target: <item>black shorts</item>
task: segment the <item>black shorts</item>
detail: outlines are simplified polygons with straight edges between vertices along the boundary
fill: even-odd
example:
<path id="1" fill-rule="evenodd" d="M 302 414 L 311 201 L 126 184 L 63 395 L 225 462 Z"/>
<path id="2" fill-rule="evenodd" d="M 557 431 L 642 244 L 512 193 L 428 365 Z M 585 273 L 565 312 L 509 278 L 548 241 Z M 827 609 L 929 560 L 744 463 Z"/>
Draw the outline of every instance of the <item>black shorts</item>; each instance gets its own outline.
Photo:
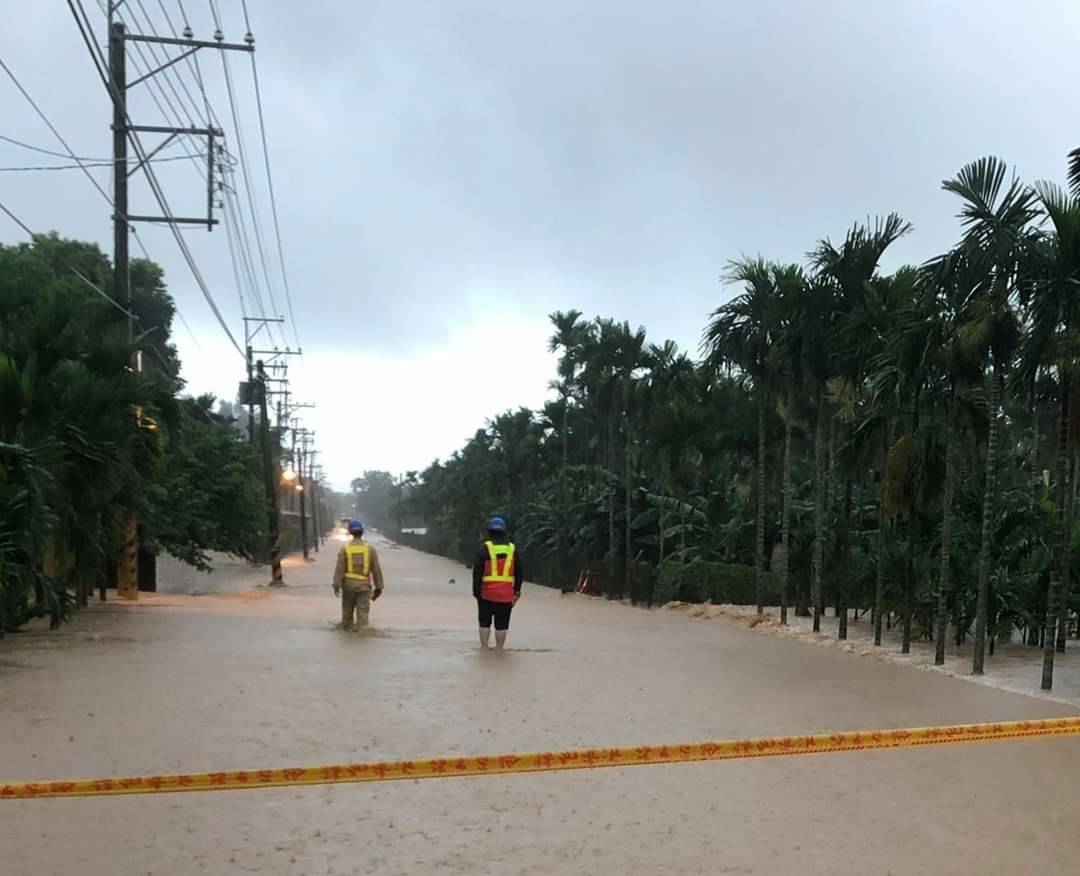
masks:
<path id="1" fill-rule="evenodd" d="M 491 628 L 493 619 L 496 631 L 508 631 L 513 603 L 493 602 L 479 597 L 478 604 L 479 627 L 484 628 Z"/>

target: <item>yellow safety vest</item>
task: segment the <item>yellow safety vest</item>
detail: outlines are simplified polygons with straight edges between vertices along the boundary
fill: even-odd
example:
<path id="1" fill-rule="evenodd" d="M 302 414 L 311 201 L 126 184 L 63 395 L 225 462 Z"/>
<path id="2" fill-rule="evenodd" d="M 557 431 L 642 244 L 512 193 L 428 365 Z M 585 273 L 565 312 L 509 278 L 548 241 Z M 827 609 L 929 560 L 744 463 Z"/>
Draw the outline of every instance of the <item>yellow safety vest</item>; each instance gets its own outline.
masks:
<path id="1" fill-rule="evenodd" d="M 345 579 L 351 581 L 359 583 L 370 583 L 371 560 L 370 547 L 367 543 L 347 543 L 344 547 L 346 555 L 346 570 L 344 574 Z"/>
<path id="2" fill-rule="evenodd" d="M 482 574 L 482 597 L 490 601 L 505 603 L 512 602 L 514 597 L 515 567 L 515 544 L 496 544 L 488 540 L 485 545 L 489 556 Z"/>

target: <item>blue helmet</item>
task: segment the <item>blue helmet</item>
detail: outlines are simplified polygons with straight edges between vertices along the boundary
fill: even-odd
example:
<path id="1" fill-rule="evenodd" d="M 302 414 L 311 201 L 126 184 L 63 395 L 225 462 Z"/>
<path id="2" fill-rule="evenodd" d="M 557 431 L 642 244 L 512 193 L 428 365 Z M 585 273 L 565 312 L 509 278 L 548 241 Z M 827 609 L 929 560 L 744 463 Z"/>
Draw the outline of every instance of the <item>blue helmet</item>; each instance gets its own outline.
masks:
<path id="1" fill-rule="evenodd" d="M 353 535 L 360 536 L 364 534 L 364 527 L 361 521 L 354 518 L 349 521 L 348 528 L 348 532 Z"/>
<path id="2" fill-rule="evenodd" d="M 505 533 L 507 529 L 506 521 L 502 517 L 496 516 L 489 518 L 487 528 L 490 533 Z"/>

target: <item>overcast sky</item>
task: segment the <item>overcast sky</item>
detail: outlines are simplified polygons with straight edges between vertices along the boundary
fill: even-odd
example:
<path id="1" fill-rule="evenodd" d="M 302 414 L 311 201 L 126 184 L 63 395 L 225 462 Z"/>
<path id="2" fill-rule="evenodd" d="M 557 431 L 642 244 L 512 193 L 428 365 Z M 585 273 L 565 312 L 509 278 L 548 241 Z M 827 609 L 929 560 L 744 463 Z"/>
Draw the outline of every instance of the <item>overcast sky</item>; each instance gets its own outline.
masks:
<path id="1" fill-rule="evenodd" d="M 915 233 L 895 248 L 886 267 L 925 260 L 957 237 L 954 205 L 939 183 L 969 160 L 996 153 L 1015 165 L 1024 179 L 1064 179 L 1065 154 L 1080 143 L 1075 97 L 1080 70 L 1080 7 L 1072 0 L 1026 3 L 997 0 L 777 0 L 689 2 L 454 0 L 249 0 L 286 261 L 302 356 L 290 369 L 297 398 L 317 404 L 303 419 L 316 433 L 328 474 L 340 486 L 364 469 L 414 470 L 452 452 L 487 418 L 510 406 L 542 404 L 555 363 L 546 351 L 548 312 L 569 308 L 644 324 L 655 342 L 668 337 L 695 349 L 706 314 L 731 294 L 716 281 L 725 261 L 744 253 L 797 261 L 822 236 L 840 237 L 855 219 L 896 210 L 915 224 Z M 107 157 L 111 146 L 109 101 L 65 2 L 33 0 L 0 33 L 0 55 L 80 156 Z M 142 225 L 139 237 L 167 271 L 168 285 L 194 336 L 176 325 L 189 390 L 233 398 L 244 366 L 203 298 L 167 229 Z M 110 207 L 77 171 L 0 173 L 0 199 L 34 229 L 97 241 L 111 253 Z M 230 64 L 276 311 L 288 314 L 276 256 L 249 59 L 235 54 Z M 224 227 L 184 233 L 232 333 L 243 343 L 241 310 Z M 7 79 L 0 76 L 0 134 L 61 152 L 53 136 Z M 205 183 L 186 159 L 156 165 L 175 215 L 205 212 Z M 219 57 L 206 50 L 199 66 L 232 154 L 240 154 Z M 181 26 L 177 0 L 128 0 L 129 24 L 168 30 L 163 9 Z M 65 163 L 0 141 L 0 167 Z M 130 96 L 133 122 L 165 123 L 142 84 Z M 214 21 L 205 0 L 184 0 L 196 36 L 210 39 Z M 219 0 L 226 40 L 244 38 L 239 0 Z M 157 212 L 146 185 L 135 183 L 131 212 Z M 101 40 L 105 20 L 95 0 L 84 1 Z M 22 233 L 0 216 L 0 240 L 14 244 Z M 176 66 L 200 104 L 192 70 Z M 246 229 L 261 278 L 251 219 Z M 109 168 L 93 171 L 108 190 Z"/>

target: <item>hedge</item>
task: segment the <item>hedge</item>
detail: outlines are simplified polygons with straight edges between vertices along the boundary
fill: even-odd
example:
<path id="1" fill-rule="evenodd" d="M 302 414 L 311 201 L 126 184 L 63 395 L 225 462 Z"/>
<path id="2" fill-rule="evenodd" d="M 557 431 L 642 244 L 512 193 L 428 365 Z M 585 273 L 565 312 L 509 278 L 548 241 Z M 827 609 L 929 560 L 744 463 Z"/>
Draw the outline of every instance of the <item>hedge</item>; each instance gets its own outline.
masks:
<path id="1" fill-rule="evenodd" d="M 659 566 L 653 603 L 662 605 L 671 601 L 698 603 L 708 601 L 714 604 L 756 605 L 756 585 L 755 568 L 741 564 L 698 561 L 683 563 L 668 561 Z M 780 604 L 780 582 L 777 576 L 765 572 L 765 605 Z"/>

